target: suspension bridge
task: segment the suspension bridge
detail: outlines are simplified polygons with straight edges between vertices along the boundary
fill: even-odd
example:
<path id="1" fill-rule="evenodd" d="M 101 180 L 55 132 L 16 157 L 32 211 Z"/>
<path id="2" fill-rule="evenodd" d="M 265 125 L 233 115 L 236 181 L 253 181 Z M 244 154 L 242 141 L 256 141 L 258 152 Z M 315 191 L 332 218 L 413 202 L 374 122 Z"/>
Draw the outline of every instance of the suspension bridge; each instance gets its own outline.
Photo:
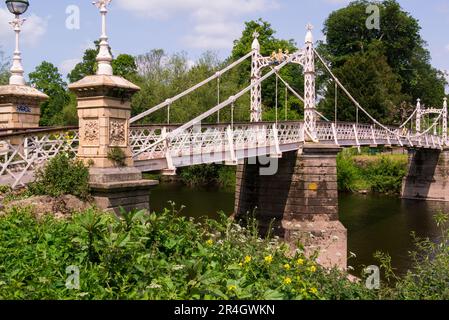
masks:
<path id="1" fill-rule="evenodd" d="M 258 34 L 255 33 L 251 51 L 241 58 L 193 87 L 130 119 L 128 135 L 135 166 L 143 172 L 161 171 L 174 174 L 177 168 L 201 164 L 220 163 L 235 165 L 245 159 L 264 156 L 280 159 L 284 153 L 301 150 L 305 143 L 317 143 L 342 147 L 385 146 L 432 149 L 442 149 L 448 145 L 447 134 L 447 100 L 443 101 L 440 107 L 424 109 L 419 100 L 416 108 L 404 124 L 396 127 L 382 124 L 369 114 L 357 101 L 333 73 L 331 68 L 313 47 L 312 29 L 309 25 L 304 48 L 290 54 L 281 50 L 267 57 L 261 55 Z M 80 129 L 73 127 L 59 128 L 6 129 L 0 130 L 0 184 L 21 187 L 33 180 L 35 170 L 43 165 L 46 161 L 62 151 L 77 153 L 80 137 Z M 223 75 L 250 59 L 251 61 L 251 84 L 187 123 L 176 125 L 170 123 L 170 113 L 172 105 L 213 81 L 217 81 L 218 101 L 220 96 L 220 80 Z M 372 123 L 351 123 L 339 122 L 336 117 L 332 122 L 316 110 L 315 65 L 316 58 L 320 61 L 334 82 L 354 104 L 357 114 L 363 113 Z M 271 77 L 276 77 L 276 83 L 281 82 L 289 92 L 304 103 L 304 121 L 279 120 L 278 108 L 276 104 L 276 121 L 263 123 L 262 100 L 262 83 Z M 296 64 L 304 69 L 304 97 L 297 92 L 280 76 L 279 71 L 289 64 Z M 234 106 L 236 102 L 250 92 L 251 117 L 247 123 L 234 122 Z M 138 125 L 147 117 L 162 109 L 167 111 L 167 124 Z M 216 115 L 218 119 L 225 109 L 230 109 L 231 123 L 204 124 L 204 120 Z M 421 130 L 423 116 L 434 113 L 435 119 L 425 130 Z M 95 129 L 81 128 L 87 138 Z M 407 129 L 414 120 L 415 126 Z M 336 115 L 338 112 L 338 104 L 336 103 Z M 268 71 L 262 76 L 265 67 Z"/>

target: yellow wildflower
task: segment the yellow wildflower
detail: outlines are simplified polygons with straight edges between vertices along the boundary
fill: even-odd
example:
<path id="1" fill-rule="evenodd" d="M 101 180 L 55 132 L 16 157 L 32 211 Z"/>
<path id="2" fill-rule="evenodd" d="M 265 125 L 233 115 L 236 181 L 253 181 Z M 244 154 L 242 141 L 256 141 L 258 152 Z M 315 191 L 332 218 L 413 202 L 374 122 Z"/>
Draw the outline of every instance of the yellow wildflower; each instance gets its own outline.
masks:
<path id="1" fill-rule="evenodd" d="M 213 245 L 213 241 L 214 240 L 210 239 L 206 241 L 206 243 L 208 246 L 212 246 Z"/>
<path id="2" fill-rule="evenodd" d="M 288 277 L 284 278 L 283 284 L 284 283 L 286 285 L 290 285 L 292 283 L 292 279 Z"/>
<path id="3" fill-rule="evenodd" d="M 228 291 L 233 292 L 231 291 L 236 291 L 237 287 L 235 285 L 231 285 L 228 287 Z"/>
<path id="4" fill-rule="evenodd" d="M 316 266 L 312 265 L 309 269 L 309 271 L 313 273 L 317 271 L 317 270 Z"/>
<path id="5" fill-rule="evenodd" d="M 244 260 L 244 263 L 248 264 L 249 263 L 252 261 L 252 257 L 250 256 L 246 256 Z"/>
<path id="6" fill-rule="evenodd" d="M 268 255 L 270 256 L 265 257 L 264 261 L 268 264 L 271 264 L 273 260 L 273 259 L 272 255 Z"/>
<path id="7" fill-rule="evenodd" d="M 314 294 L 315 296 L 318 292 L 317 288 L 313 287 L 310 289 L 310 293 Z"/>
<path id="8" fill-rule="evenodd" d="M 243 263 L 241 261 L 238 265 L 241 267 L 243 267 Z"/>
<path id="9" fill-rule="evenodd" d="M 285 264 L 284 267 L 285 270 L 290 270 L 291 268 L 290 264 Z"/>
<path id="10" fill-rule="evenodd" d="M 304 260 L 300 258 L 296 261 L 296 263 L 298 266 L 302 266 L 304 264 Z"/>

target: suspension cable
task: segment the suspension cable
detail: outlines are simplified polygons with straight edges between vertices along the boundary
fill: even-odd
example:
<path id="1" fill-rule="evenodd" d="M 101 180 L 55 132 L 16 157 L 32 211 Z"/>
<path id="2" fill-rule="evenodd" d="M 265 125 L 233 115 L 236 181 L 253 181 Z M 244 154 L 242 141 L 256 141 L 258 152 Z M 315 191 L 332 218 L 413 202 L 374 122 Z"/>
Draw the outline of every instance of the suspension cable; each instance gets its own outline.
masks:
<path id="1" fill-rule="evenodd" d="M 288 121 L 288 89 L 289 88 L 285 87 L 285 121 Z"/>
<path id="2" fill-rule="evenodd" d="M 235 95 L 230 97 L 225 101 L 222 102 L 218 105 L 210 109 L 194 119 L 186 123 L 185 124 L 169 133 L 168 137 L 164 139 L 160 139 L 136 153 L 133 157 L 136 157 L 146 152 L 155 146 L 171 138 L 176 136 L 180 133 L 190 128 L 196 124 L 209 117 L 218 111 L 228 106 L 247 93 L 254 87 L 259 85 L 274 74 L 291 62 L 293 59 L 297 58 L 297 54 L 301 53 L 299 50 L 296 54 L 293 54 L 286 59 L 280 64 L 267 73 L 262 77 L 239 92 Z"/>
<path id="3" fill-rule="evenodd" d="M 167 124 L 170 125 L 170 113 L 171 105 L 170 103 L 167 107 Z"/>
<path id="4" fill-rule="evenodd" d="M 338 86 L 336 82 L 334 80 L 335 86 L 335 125 L 337 125 L 338 121 Z"/>
<path id="5" fill-rule="evenodd" d="M 278 75 L 276 72 L 276 80 L 275 97 L 275 123 L 278 124 L 278 86 L 279 84 Z"/>
<path id="6" fill-rule="evenodd" d="M 220 84 L 221 80 L 220 79 L 222 78 L 218 77 L 217 80 L 217 104 L 220 104 Z M 220 109 L 217 113 L 217 122 L 219 125 L 220 121 Z"/>
<path id="7" fill-rule="evenodd" d="M 212 76 L 190 88 L 179 94 L 170 99 L 168 99 L 164 102 L 130 119 L 130 124 L 140 120 L 157 111 L 180 99 L 185 96 L 202 87 L 212 81 L 220 77 L 222 74 L 227 72 L 240 64 L 247 59 L 252 56 L 254 50 L 253 50 L 225 68 L 217 72 Z"/>

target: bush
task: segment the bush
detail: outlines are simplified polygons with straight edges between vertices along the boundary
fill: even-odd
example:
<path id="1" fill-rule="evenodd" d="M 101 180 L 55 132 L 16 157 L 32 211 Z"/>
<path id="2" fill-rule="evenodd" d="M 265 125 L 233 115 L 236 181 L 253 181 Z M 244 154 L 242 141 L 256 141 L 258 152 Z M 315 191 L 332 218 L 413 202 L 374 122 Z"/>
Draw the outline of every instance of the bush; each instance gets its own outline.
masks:
<path id="1" fill-rule="evenodd" d="M 82 199 L 87 199 L 90 193 L 89 186 L 89 169 L 82 161 L 70 158 L 68 154 L 60 153 L 50 160 L 47 163 L 44 167 L 36 171 L 36 178 L 35 182 L 31 183 L 28 188 L 30 193 L 33 195 L 46 195 L 54 197 L 70 194 L 78 197 Z"/>
<path id="2" fill-rule="evenodd" d="M 181 181 L 186 185 L 190 187 L 200 187 L 217 186 L 228 189 L 231 189 L 235 187 L 236 180 L 236 176 L 235 167 L 218 165 L 214 164 L 210 164 L 206 165 L 201 165 L 184 168 L 181 169 L 180 172 Z"/>
<path id="3" fill-rule="evenodd" d="M 121 167 L 125 167 L 126 165 L 126 155 L 122 148 L 116 147 L 112 148 L 111 148 L 108 153 L 107 158 L 118 166 Z"/>
<path id="4" fill-rule="evenodd" d="M 177 300 L 194 299 L 371 299 L 376 295 L 362 286 L 347 280 L 346 275 L 336 270 L 326 271 L 299 252 L 294 256 L 287 255 L 287 247 L 274 239 L 261 239 L 247 229 L 242 228 L 223 216 L 220 221 L 206 221 L 201 223 L 178 216 L 176 210 L 166 210 L 161 214 L 149 214 L 133 211 L 119 219 L 115 216 L 90 210 L 69 220 L 58 221 L 51 217 L 37 221 L 31 217 L 26 208 L 11 212 L 0 219 L 0 299 L 156 299 L 172 299 Z M 65 283 L 68 276 L 65 269 L 70 266 L 77 266 L 80 271 L 80 290 L 66 290 Z"/>
<path id="5" fill-rule="evenodd" d="M 346 192 L 351 192 L 356 191 L 356 182 L 359 176 L 359 173 L 352 158 L 348 155 L 343 152 L 338 155 L 337 160 L 337 175 L 338 187 L 339 191 Z"/>

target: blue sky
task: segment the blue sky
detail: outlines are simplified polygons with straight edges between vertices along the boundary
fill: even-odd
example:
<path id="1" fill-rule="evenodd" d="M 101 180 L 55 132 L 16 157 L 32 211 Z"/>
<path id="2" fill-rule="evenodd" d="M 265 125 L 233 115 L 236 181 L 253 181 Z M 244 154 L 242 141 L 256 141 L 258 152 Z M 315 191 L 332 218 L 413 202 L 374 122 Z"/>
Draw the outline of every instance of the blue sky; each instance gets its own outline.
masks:
<path id="1" fill-rule="evenodd" d="M 326 18 L 330 12 L 347 4 L 348 0 L 158 0 L 113 0 L 108 17 L 108 33 L 114 54 L 122 53 L 139 54 L 147 52 L 155 48 L 163 48 L 169 53 L 185 51 L 191 60 L 195 60 L 206 50 L 216 51 L 222 57 L 228 55 L 232 46 L 232 41 L 239 36 L 244 26 L 244 21 L 260 17 L 272 23 L 281 38 L 294 39 L 299 43 L 303 42 L 306 23 L 311 22 L 315 27 L 315 36 L 317 40 L 322 39 L 321 29 Z M 24 16 L 29 19 L 24 26 L 22 47 L 25 70 L 28 74 L 42 61 L 47 60 L 59 67 L 64 76 L 82 56 L 83 51 L 100 35 L 100 20 L 98 10 L 91 4 L 92 0 L 30 0 L 30 9 Z M 422 27 L 422 36 L 428 43 L 432 56 L 433 66 L 449 71 L 449 0 L 399 0 L 403 8 L 419 20 Z M 2 0 L 0 6 L 0 47 L 9 57 L 12 53 L 14 37 L 12 31 L 7 23 L 12 16 L 7 12 Z M 80 30 L 70 30 L 66 28 L 67 8 L 70 4 L 80 8 Z"/>

